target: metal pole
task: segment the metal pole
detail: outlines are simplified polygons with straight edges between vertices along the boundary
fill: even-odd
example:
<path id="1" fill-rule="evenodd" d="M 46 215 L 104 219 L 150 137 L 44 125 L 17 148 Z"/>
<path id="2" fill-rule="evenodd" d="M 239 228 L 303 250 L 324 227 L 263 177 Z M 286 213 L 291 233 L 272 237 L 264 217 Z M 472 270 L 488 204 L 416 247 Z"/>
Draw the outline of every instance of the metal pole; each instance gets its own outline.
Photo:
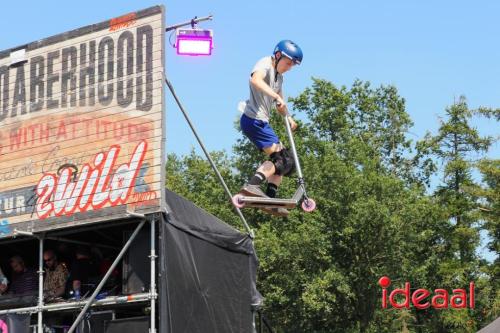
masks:
<path id="1" fill-rule="evenodd" d="M 143 216 L 142 220 L 135 230 L 120 252 L 95 290 L 88 300 L 69 330 L 68 333 L 72 333 L 74 332 L 87 311 L 92 304 L 95 298 L 99 293 L 111 274 L 122 258 L 125 253 L 128 249 L 135 238 L 147 220 Z"/>
<path id="2" fill-rule="evenodd" d="M 232 199 L 232 195 L 219 171 L 216 166 L 205 147 L 188 115 L 175 92 L 172 85 L 165 75 L 165 81 L 178 105 L 186 120 L 197 140 L 204 153 L 212 167 L 230 200 Z M 253 239 L 254 237 L 254 232 L 249 226 L 240 209 L 233 205 L 233 206 L 243 223 L 249 235 Z"/>
<path id="3" fill-rule="evenodd" d="M 92 303 L 92 306 L 98 306 L 102 307 L 107 306 L 122 304 L 139 303 L 149 303 L 151 296 L 149 292 L 130 295 L 120 296 L 109 296 L 103 299 L 97 300 Z M 82 308 L 86 304 L 87 300 L 83 301 L 70 301 L 66 302 L 49 304 L 42 307 L 42 311 L 56 311 L 78 309 Z M 36 312 L 40 308 L 37 306 L 30 306 L 32 307 L 17 308 L 4 310 L 0 310 L 0 315 L 11 314 L 31 314 Z"/>
<path id="4" fill-rule="evenodd" d="M 183 26 L 192 25 L 202 21 L 211 20 L 213 19 L 213 15 L 210 15 L 205 17 L 199 18 L 193 18 L 192 20 L 181 23 L 166 27 L 165 30 L 167 32 L 171 30 L 173 30 Z"/>
<path id="5" fill-rule="evenodd" d="M 155 227 L 156 219 L 154 216 L 151 220 L 150 240 L 151 238 L 150 245 L 150 268 L 151 272 L 150 283 L 151 310 L 150 333 L 156 333 L 156 300 L 157 296 L 156 289 L 156 276 L 155 267 L 156 263 L 155 238 Z"/>
<path id="6" fill-rule="evenodd" d="M 119 247 L 102 244 L 97 244 L 89 242 L 79 241 L 74 240 L 66 238 L 60 237 L 54 237 L 48 236 L 50 237 L 46 237 L 45 239 L 58 241 L 61 242 L 76 244 L 89 246 L 92 245 L 96 247 L 105 248 L 114 250 L 118 250 L 120 248 Z"/>
<path id="7" fill-rule="evenodd" d="M 285 125 L 289 139 L 292 152 L 296 167 L 297 174 L 300 180 L 304 177 L 303 176 L 301 168 L 296 149 L 290 124 L 288 118 L 288 116 L 285 116 Z"/>
<path id="8" fill-rule="evenodd" d="M 38 272 L 39 276 L 38 297 L 38 310 L 37 308 L 38 316 L 38 324 L 37 333 L 43 333 L 43 286 L 44 280 L 43 273 L 44 275 L 43 267 L 44 261 L 43 263 L 44 240 L 44 235 L 42 234 L 39 238 L 39 268 Z"/>

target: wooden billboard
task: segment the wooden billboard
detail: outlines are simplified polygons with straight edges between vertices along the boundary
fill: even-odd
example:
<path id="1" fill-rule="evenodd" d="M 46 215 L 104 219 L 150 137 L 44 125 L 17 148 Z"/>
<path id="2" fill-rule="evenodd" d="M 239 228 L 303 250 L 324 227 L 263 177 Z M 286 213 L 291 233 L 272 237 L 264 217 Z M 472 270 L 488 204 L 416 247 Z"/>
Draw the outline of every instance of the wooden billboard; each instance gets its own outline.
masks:
<path id="1" fill-rule="evenodd" d="M 129 212 L 145 214 L 163 210 L 164 158 L 164 7 L 156 6 L 61 34 L 15 48 L 0 52 L 0 237 L 10 237 L 15 229 L 35 232 L 121 218 Z"/>

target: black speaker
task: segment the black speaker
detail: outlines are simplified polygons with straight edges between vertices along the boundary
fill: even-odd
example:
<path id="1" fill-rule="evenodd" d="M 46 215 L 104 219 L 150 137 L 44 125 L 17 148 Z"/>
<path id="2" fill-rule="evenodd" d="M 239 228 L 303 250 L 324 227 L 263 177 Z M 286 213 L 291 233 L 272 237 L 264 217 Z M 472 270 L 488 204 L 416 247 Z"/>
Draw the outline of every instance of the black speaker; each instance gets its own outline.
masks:
<path id="1" fill-rule="evenodd" d="M 151 273 L 150 264 L 150 231 L 147 227 L 143 227 L 131 244 L 123 259 L 122 280 L 122 294 L 129 294 L 145 292 L 149 290 Z M 130 237 L 133 232 L 131 231 L 124 231 L 124 244 Z"/>
<path id="2" fill-rule="evenodd" d="M 90 317 L 84 318 L 79 326 L 79 333 L 105 333 L 105 323 L 111 321 L 114 317 L 113 311 L 95 311 L 90 313 Z"/>
<path id="3" fill-rule="evenodd" d="M 105 322 L 105 333 L 149 333 L 149 321 L 150 317 L 144 316 L 146 317 L 139 317 L 120 319 Z"/>

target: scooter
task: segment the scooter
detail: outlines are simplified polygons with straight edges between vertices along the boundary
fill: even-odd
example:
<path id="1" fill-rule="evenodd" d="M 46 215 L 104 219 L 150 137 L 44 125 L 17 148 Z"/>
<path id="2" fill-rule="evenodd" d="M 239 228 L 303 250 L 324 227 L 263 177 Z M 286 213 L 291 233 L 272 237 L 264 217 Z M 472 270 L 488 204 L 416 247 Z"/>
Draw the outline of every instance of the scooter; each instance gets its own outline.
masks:
<path id="1" fill-rule="evenodd" d="M 284 117 L 285 121 L 285 125 L 296 168 L 298 188 L 291 199 L 284 199 L 265 197 L 245 196 L 239 193 L 232 197 L 232 201 L 233 205 L 239 208 L 249 207 L 262 208 L 275 208 L 280 207 L 288 209 L 295 208 L 300 202 L 302 209 L 306 212 L 311 212 L 315 210 L 316 206 L 315 201 L 307 196 L 306 188 L 294 141 L 291 128 L 288 117 Z"/>

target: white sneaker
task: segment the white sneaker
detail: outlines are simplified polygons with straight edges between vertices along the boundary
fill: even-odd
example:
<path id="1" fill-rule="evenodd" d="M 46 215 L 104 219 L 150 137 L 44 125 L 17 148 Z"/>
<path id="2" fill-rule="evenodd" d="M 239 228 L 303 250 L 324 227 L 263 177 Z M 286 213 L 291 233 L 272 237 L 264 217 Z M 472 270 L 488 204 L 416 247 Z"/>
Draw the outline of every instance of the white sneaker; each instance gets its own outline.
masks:
<path id="1" fill-rule="evenodd" d="M 267 197 L 267 195 L 261 190 L 260 186 L 256 185 L 245 184 L 242 188 L 241 187 L 240 193 L 246 196 L 263 197 Z"/>

